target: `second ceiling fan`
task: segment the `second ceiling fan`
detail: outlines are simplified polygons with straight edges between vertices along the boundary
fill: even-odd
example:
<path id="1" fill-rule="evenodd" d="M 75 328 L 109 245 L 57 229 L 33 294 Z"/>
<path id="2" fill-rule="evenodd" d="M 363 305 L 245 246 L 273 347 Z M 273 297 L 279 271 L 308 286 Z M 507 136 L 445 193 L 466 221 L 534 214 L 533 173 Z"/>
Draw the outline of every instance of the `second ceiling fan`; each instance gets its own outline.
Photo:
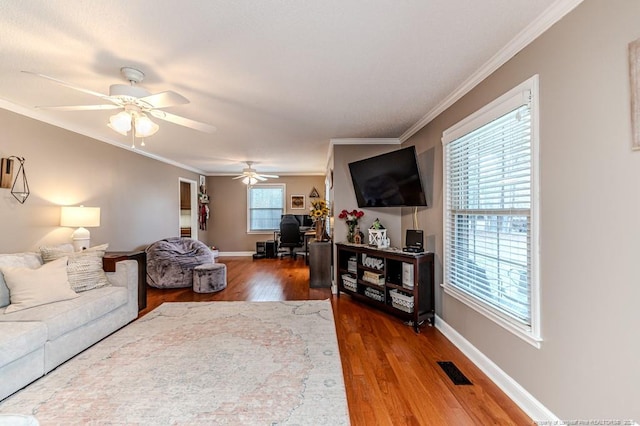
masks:
<path id="1" fill-rule="evenodd" d="M 258 173 L 255 169 L 251 168 L 254 163 L 253 161 L 247 161 L 246 163 L 248 167 L 243 169 L 242 173 L 232 179 L 242 179 L 242 182 L 248 185 L 252 185 L 257 183 L 260 181 L 265 181 L 269 178 L 279 178 L 279 175 L 264 174 Z"/>

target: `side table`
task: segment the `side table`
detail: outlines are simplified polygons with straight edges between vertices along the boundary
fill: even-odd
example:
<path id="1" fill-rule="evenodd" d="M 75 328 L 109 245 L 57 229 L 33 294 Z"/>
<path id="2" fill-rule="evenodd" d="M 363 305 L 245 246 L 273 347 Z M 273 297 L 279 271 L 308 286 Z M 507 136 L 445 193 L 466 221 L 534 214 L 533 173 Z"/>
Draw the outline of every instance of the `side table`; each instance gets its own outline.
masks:
<path id="1" fill-rule="evenodd" d="M 320 242 L 316 241 L 309 243 L 309 263 L 310 287 L 313 288 L 331 287 L 331 272 L 332 250 L 332 241 Z"/>
<path id="2" fill-rule="evenodd" d="M 146 285 L 146 253 L 143 249 L 142 251 L 122 252 L 106 252 L 106 253 L 103 259 L 103 268 L 105 272 L 115 272 L 116 268 L 116 262 L 124 260 L 136 260 L 138 263 L 138 310 L 140 311 L 146 308 L 147 304 Z"/>

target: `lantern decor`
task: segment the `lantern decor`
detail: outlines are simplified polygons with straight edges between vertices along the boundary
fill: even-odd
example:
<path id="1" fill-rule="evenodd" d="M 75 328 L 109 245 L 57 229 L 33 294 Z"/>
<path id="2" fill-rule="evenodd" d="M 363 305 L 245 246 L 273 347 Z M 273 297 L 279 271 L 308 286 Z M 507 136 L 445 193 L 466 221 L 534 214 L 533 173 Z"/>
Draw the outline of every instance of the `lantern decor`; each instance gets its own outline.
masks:
<path id="1" fill-rule="evenodd" d="M 390 239 L 386 235 L 386 230 L 377 217 L 376 219 L 368 231 L 369 233 L 369 244 L 377 246 L 377 248 L 385 248 L 389 247 L 390 243 Z"/>

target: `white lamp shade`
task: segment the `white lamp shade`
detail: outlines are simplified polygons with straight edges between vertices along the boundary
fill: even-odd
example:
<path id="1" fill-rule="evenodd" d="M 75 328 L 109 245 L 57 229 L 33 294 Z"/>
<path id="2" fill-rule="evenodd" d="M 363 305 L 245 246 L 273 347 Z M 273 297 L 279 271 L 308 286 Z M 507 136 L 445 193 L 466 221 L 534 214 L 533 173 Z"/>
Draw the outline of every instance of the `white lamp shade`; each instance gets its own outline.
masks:
<path id="1" fill-rule="evenodd" d="M 100 207 L 67 207 L 61 207 L 61 214 L 60 225 L 67 227 L 96 227 L 100 226 Z"/>
<path id="2" fill-rule="evenodd" d="M 154 134 L 159 130 L 159 126 L 151 120 L 145 115 L 140 115 L 135 121 L 135 125 L 136 137 L 146 137 L 150 136 Z"/>
<path id="3" fill-rule="evenodd" d="M 110 122 L 108 126 L 117 132 L 126 135 L 131 129 L 131 118 L 130 114 L 125 111 L 121 111 L 121 112 L 110 117 L 109 122 Z"/>

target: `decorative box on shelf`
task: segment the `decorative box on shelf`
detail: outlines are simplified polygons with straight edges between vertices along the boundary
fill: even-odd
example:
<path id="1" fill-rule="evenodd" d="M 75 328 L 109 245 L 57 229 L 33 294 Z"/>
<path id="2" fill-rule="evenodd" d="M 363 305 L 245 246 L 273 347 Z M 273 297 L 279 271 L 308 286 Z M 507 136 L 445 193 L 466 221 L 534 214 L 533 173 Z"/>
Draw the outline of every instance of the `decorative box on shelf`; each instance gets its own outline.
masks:
<path id="1" fill-rule="evenodd" d="M 389 291 L 392 301 L 392 306 L 405 312 L 409 313 L 413 313 L 414 307 L 414 295 L 409 296 L 402 293 L 395 289 Z"/>
<path id="2" fill-rule="evenodd" d="M 375 289 L 370 287 L 367 287 L 364 292 L 365 296 L 366 296 L 379 302 L 384 302 L 384 292 Z"/>
<path id="3" fill-rule="evenodd" d="M 412 290 L 414 287 L 414 265 L 403 261 L 402 266 L 402 287 Z"/>
<path id="4" fill-rule="evenodd" d="M 383 274 L 379 274 L 371 271 L 364 271 L 363 274 L 362 279 L 367 282 L 377 285 L 384 285 L 385 281 L 384 276 Z"/>
<path id="5" fill-rule="evenodd" d="M 343 274 L 342 277 L 344 287 L 352 291 L 357 291 L 357 283 L 356 278 L 355 278 L 348 274 Z"/>
<path id="6" fill-rule="evenodd" d="M 347 268 L 348 272 L 355 273 L 357 272 L 357 262 L 356 257 L 351 257 L 350 259 L 349 257 L 347 264 Z"/>

